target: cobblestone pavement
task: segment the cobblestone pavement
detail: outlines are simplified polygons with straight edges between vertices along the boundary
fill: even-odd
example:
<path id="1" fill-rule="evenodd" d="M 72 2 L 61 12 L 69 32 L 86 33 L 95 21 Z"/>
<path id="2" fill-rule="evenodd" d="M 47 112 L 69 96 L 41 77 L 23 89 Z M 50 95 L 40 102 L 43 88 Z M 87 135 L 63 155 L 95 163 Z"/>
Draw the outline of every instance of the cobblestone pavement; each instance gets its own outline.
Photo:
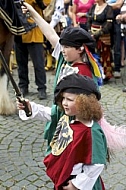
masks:
<path id="1" fill-rule="evenodd" d="M 53 189 L 53 185 L 45 173 L 45 168 L 42 162 L 44 155 L 46 147 L 46 143 L 43 138 L 44 123 L 35 120 L 25 121 L 21 121 L 17 114 L 9 116 L 0 116 L 0 190 L 49 190 Z M 122 79 L 111 79 L 109 84 L 105 85 L 101 87 L 102 97 L 101 103 L 102 102 L 107 120 L 113 124 L 122 125 L 126 125 L 126 93 L 122 93 L 122 89 L 126 84 L 126 69 L 122 69 Z M 108 166 L 107 170 L 104 170 L 102 176 L 105 182 L 106 190 L 126 190 L 126 149 L 120 152 L 116 153 L 110 164 Z M 54 75 L 50 72 L 47 73 L 47 90 L 48 96 L 47 100 L 42 101 L 38 100 L 37 95 L 37 88 L 34 82 L 34 77 L 33 68 L 31 64 L 29 66 L 30 71 L 29 75 L 30 79 L 30 85 L 29 87 L 30 93 L 28 97 L 31 101 L 35 101 L 37 103 L 41 103 L 45 105 L 51 105 L 53 98 L 53 85 Z M 14 91 L 12 89 L 11 84 L 9 84 L 9 89 L 10 95 L 15 103 Z M 17 72 L 16 68 L 13 72 L 13 75 L 18 84 Z"/>

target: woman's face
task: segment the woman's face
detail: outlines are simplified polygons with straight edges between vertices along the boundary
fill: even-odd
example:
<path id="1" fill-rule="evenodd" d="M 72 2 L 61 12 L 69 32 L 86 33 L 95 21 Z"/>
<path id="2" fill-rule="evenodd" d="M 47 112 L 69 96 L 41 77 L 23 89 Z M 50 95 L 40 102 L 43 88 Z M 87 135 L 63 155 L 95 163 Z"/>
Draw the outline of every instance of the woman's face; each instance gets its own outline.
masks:
<path id="1" fill-rule="evenodd" d="M 67 46 L 63 45 L 62 48 L 62 53 L 65 60 L 66 61 L 75 63 L 73 62 L 80 62 L 81 58 L 81 53 L 83 52 L 79 49 L 77 49 L 74 47 Z"/>
<path id="2" fill-rule="evenodd" d="M 75 94 L 64 92 L 63 95 L 62 105 L 64 109 L 66 115 L 71 116 L 76 116 L 77 113 L 76 108 L 76 99 L 77 95 Z"/>

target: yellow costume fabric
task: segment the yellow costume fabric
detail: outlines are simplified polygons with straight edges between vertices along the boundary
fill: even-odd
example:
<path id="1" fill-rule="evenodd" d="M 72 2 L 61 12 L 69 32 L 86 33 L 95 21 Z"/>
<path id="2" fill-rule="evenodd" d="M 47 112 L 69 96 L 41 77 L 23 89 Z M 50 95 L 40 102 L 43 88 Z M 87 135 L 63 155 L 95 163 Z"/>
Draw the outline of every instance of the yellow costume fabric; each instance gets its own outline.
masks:
<path id="1" fill-rule="evenodd" d="M 36 27 L 27 33 L 23 35 L 22 36 L 22 42 L 25 43 L 31 43 L 33 42 L 40 43 L 44 42 L 44 37 L 38 26 Z M 30 3 L 28 4 L 32 5 L 32 6 L 42 17 L 42 9 L 40 8 L 39 7 L 35 0 L 25 0 L 25 2 Z M 50 0 L 45 0 L 43 1 L 45 5 L 48 5 L 50 2 Z M 34 22 L 31 17 L 29 20 L 29 22 Z"/>

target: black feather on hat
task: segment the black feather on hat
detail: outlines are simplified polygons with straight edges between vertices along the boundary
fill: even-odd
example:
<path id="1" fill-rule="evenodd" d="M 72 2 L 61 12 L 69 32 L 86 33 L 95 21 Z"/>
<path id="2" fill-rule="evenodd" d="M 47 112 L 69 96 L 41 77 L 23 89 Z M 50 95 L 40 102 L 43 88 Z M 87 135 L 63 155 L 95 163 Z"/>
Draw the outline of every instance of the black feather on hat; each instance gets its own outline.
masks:
<path id="1" fill-rule="evenodd" d="M 61 45 L 65 45 L 73 47 L 81 47 L 84 43 L 87 46 L 90 51 L 94 51 L 95 47 L 95 41 L 89 33 L 85 30 L 79 27 L 75 27 L 69 26 L 71 27 L 66 27 L 68 28 L 64 29 L 60 36 L 60 40 L 59 41 Z"/>
<path id="2" fill-rule="evenodd" d="M 61 96 L 60 96 L 62 92 L 66 92 L 78 94 L 87 94 L 85 95 L 95 94 L 97 99 L 100 100 L 101 96 L 101 94 L 98 89 L 94 81 L 92 81 L 94 80 L 88 77 L 89 76 L 84 76 L 80 74 L 74 74 L 76 73 L 69 75 L 63 78 L 57 85 L 54 92 L 54 100 L 56 104 L 59 100 Z"/>

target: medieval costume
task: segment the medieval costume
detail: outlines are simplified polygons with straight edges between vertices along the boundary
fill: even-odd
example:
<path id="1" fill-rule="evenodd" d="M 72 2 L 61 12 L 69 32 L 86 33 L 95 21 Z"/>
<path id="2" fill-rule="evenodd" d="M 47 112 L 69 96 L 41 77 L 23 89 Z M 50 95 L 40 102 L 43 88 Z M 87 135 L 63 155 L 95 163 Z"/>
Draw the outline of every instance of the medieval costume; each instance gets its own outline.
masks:
<path id="1" fill-rule="evenodd" d="M 73 73 L 77 73 L 88 76 L 94 79 L 95 83 L 101 85 L 102 83 L 102 79 L 101 74 L 99 70 L 99 68 L 95 59 L 93 56 L 95 45 L 93 38 L 87 32 L 81 28 L 75 28 L 67 27 L 62 33 L 60 37 L 60 43 L 57 43 L 52 55 L 58 60 L 58 62 L 55 76 L 54 87 L 54 89 L 58 81 L 65 76 Z M 74 63 L 74 64 L 66 62 L 61 52 L 62 50 L 61 44 L 62 45 L 66 45 L 75 47 L 79 47 L 83 44 L 87 45 L 86 46 L 85 48 L 86 52 L 84 52 L 83 57 L 83 63 Z M 54 104 L 53 103 L 52 110 L 52 118 L 51 122 L 47 122 L 44 133 L 44 138 L 48 140 L 48 146 L 47 153 L 50 152 L 50 142 L 55 131 L 55 126 L 56 126 L 59 119 L 62 116 L 63 112 Z"/>
<path id="2" fill-rule="evenodd" d="M 103 169 L 107 154 L 106 141 L 104 134 L 100 127 L 98 123 L 96 122 L 96 126 L 92 126 L 95 124 L 95 122 L 92 118 L 90 125 L 87 125 L 83 123 L 84 128 L 87 127 L 91 127 L 95 128 L 98 133 L 100 138 L 96 138 L 96 142 L 95 140 L 94 143 L 99 141 L 99 143 L 102 144 L 103 157 L 101 153 L 99 156 L 100 159 L 101 157 L 101 161 L 96 159 L 95 159 L 94 163 L 89 161 L 93 160 L 91 156 L 88 163 L 92 163 L 90 167 L 95 166 L 91 169 L 87 167 L 84 167 L 84 171 L 82 166 L 83 162 L 81 158 L 80 159 L 81 164 L 77 159 L 77 164 L 79 164 L 79 172 L 74 173 L 73 172 L 74 176 L 72 174 L 71 168 L 75 166 L 76 162 L 72 161 L 72 166 L 70 163 L 70 168 L 69 173 L 70 177 L 74 177 L 76 181 L 74 183 L 74 178 L 72 182 L 78 189 L 84 189 L 84 187 L 89 190 L 90 188 L 94 188 L 96 184 L 96 178 L 100 175 L 102 169 Z M 69 149 L 69 145 L 73 143 L 74 135 L 72 135 L 72 131 L 74 130 L 74 126 L 70 125 L 72 124 L 71 119 L 70 121 L 68 117 L 66 121 L 64 117 L 62 119 L 58 119 L 58 121 L 65 121 L 64 126 L 59 123 L 58 123 L 53 127 L 60 126 L 59 129 L 63 129 L 63 131 L 59 130 L 59 135 L 60 133 L 62 138 L 59 137 L 59 138 L 55 136 L 51 144 L 52 148 L 54 144 L 54 148 L 50 154 L 45 158 L 44 163 L 46 164 L 47 168 L 47 173 L 49 170 L 48 164 L 48 159 L 51 154 L 53 153 L 53 155 L 60 150 L 64 150 L 62 151 L 60 157 L 64 151 L 67 150 L 67 146 Z M 19 110 L 20 117 L 24 120 L 30 119 L 36 117 L 36 118 L 45 119 L 51 120 L 52 110 L 47 107 L 45 107 L 41 105 L 36 105 L 35 103 L 31 103 L 32 111 L 32 116 L 29 118 L 26 117 L 24 110 Z M 79 38 L 77 37 L 81 38 L 78 44 L 81 48 L 84 43 L 89 48 L 93 46 L 93 40 L 91 37 L 89 38 L 88 34 L 84 35 L 84 34 L 81 29 L 76 28 L 72 31 L 76 33 L 78 29 L 79 35 L 76 35 L 76 38 L 73 38 L 74 42 L 78 42 Z M 76 179 L 77 175 L 83 173 L 85 177 L 85 173 L 87 170 L 93 171 L 90 173 L 92 178 L 93 176 L 91 175 L 95 175 L 95 180 L 93 177 L 93 182 L 85 181 L 87 183 L 81 186 L 81 184 L 77 184 L 81 178 L 78 175 L 77 181 Z M 61 177 L 62 181 L 61 180 L 57 185 L 57 178 L 54 179 L 55 180 L 56 179 L 55 188 L 60 188 L 60 184 L 64 183 L 66 181 L 64 181 L 66 177 L 65 176 L 63 180 Z M 97 87 L 95 86 L 95 90 L 92 89 L 91 92 L 93 92 L 96 96 L 99 101 L 100 97 L 95 94 L 99 94 Z M 93 140 L 93 131 L 91 130 L 86 132 L 88 133 L 89 132 L 90 139 Z M 81 83 L 81 89 L 85 88 L 85 84 L 87 84 L 80 81 L 78 87 Z M 94 170 L 92 170 L 93 168 L 97 168 L 98 165 L 98 172 L 99 170 L 97 177 L 96 176 Z M 98 186 L 98 189 L 104 189 L 104 187 L 100 182 Z M 90 86 L 88 83 L 88 86 L 85 91 L 85 93 L 89 93 Z M 81 127 L 81 123 L 75 123 L 80 121 L 74 121 L 72 122 Z M 71 126 L 71 130 L 73 130 L 69 133 L 67 135 L 67 132 L 69 132 L 70 128 L 68 125 Z M 79 74 L 77 76 L 81 78 L 86 78 Z M 65 139 L 64 140 L 65 135 L 65 133 L 67 138 L 70 133 L 69 138 Z M 70 32 L 71 31 L 67 30 L 67 37 Z M 81 136 L 83 141 L 83 135 L 87 135 L 85 133 Z M 59 165 L 55 168 L 58 172 L 58 169 Z M 89 189 L 86 185 L 88 184 L 93 186 L 89 186 Z M 64 68 L 60 67 L 59 69 L 60 71 Z M 89 180 L 87 178 L 87 174 L 84 179 Z M 75 160 L 76 159 L 76 155 L 73 155 Z M 71 39 L 69 38 L 68 42 L 71 42 Z M 77 147 L 80 148 L 82 147 L 78 147 L 79 143 L 77 143 Z M 62 60 L 64 63 L 63 57 L 60 57 L 62 58 L 61 62 Z M 20 109 L 24 109 L 21 105 Z M 75 131 L 79 133 L 80 131 L 76 130 Z M 76 152 L 78 153 L 80 157 L 80 155 L 79 151 Z M 52 176 L 49 174 L 52 179 L 54 177 Z M 65 131 L 65 126 L 67 126 L 66 130 Z M 96 132 L 94 136 L 95 138 L 96 136 Z M 45 22 L 41 25 L 43 26 Z M 92 81 L 90 78 L 88 80 Z M 97 165 L 100 161 L 100 166 L 99 164 Z M 95 84 L 94 81 L 92 84 Z M 67 82 L 64 84 L 67 84 L 68 80 Z M 50 128 L 50 132 L 51 134 L 51 130 Z M 94 149 L 92 148 L 92 150 L 96 150 Z M 69 79 L 69 75 L 68 78 L 66 79 Z M 100 146 L 99 149 L 101 150 Z M 76 150 L 71 149 L 74 151 Z M 61 81 L 63 81 L 62 78 Z M 98 91 L 97 92 L 97 93 L 94 92 Z M 58 115 L 55 116 L 58 117 Z M 81 140 L 80 137 L 79 140 Z M 81 142 L 80 145 L 82 145 Z M 84 156 L 84 154 L 81 155 Z M 48 29 L 48 24 L 47 27 Z M 77 41 L 75 40 L 78 39 Z M 75 79 L 74 82 L 76 81 Z M 75 86 L 74 84 L 73 87 Z M 83 181 L 83 176 L 82 179 Z"/>
<path id="3" fill-rule="evenodd" d="M 76 63 L 72 64 L 65 61 L 61 51 L 62 51 L 62 47 L 58 42 L 54 50 L 53 55 L 58 61 L 58 62 L 55 79 L 54 84 L 54 89 L 57 84 L 64 76 L 69 75 L 73 73 L 78 73 L 84 75 L 86 75 L 93 78 L 95 82 L 101 84 L 99 72 L 99 68 L 94 61 L 91 52 L 93 52 L 94 47 L 94 41 L 91 37 L 87 32 L 80 28 L 67 28 L 61 37 L 60 42 L 62 44 L 64 43 L 63 39 L 66 40 L 66 45 L 80 46 L 84 43 L 88 48 L 84 54 L 84 63 Z M 27 120 L 35 117 L 40 118 L 39 116 L 41 115 L 45 116 L 46 120 L 48 121 L 45 127 L 44 132 L 44 137 L 47 141 L 48 145 L 46 152 L 47 156 L 50 153 L 51 149 L 50 143 L 55 132 L 57 124 L 59 120 L 64 114 L 64 113 L 55 103 L 53 104 L 51 109 L 46 108 L 41 105 L 36 110 L 36 106 L 34 102 L 31 102 L 32 110 L 33 110 L 32 115 L 31 117 L 26 117 L 25 113 L 24 111 L 20 111 L 20 116 L 23 120 Z M 126 135 L 125 128 L 121 127 L 113 126 L 109 124 L 103 116 L 102 118 L 99 122 L 99 123 L 103 130 L 105 134 L 107 139 L 107 143 L 110 150 L 120 150 L 125 147 L 126 147 Z M 69 118 L 69 122 L 70 121 L 74 118 Z M 86 57 L 90 59 L 85 59 Z"/>
<path id="4" fill-rule="evenodd" d="M 58 122 L 55 134 L 51 142 L 52 152 L 44 159 L 44 163 L 48 169 L 46 171 L 48 176 L 52 179 L 56 190 L 63 190 L 62 186 L 67 185 L 67 181 L 70 179 L 75 187 L 81 190 L 86 189 L 90 190 L 95 189 L 103 190 L 105 189 L 100 175 L 106 163 L 107 159 L 107 148 L 106 139 L 102 130 L 99 124 L 95 121 L 90 121 L 90 124 L 86 124 L 79 122 L 81 121 L 75 120 L 69 121 L 69 116 L 64 114 Z M 54 94 L 55 102 L 56 104 L 61 101 L 61 94 L 67 90 L 71 91 L 73 93 L 72 89 L 76 89 L 75 94 L 82 94 L 89 95 L 93 93 L 96 97 L 95 101 L 99 100 L 101 97 L 100 93 L 96 85 L 93 80 L 88 77 L 83 76 L 79 74 L 72 74 L 63 78 L 57 85 Z M 48 107 L 43 107 L 43 111 L 37 114 L 37 109 L 41 110 L 39 105 L 32 103 L 32 111 L 34 116 L 40 118 L 43 120 L 49 119 L 50 112 Z M 24 115 L 20 115 L 22 119 Z M 36 111 L 36 116 L 34 114 Z M 20 111 L 20 113 L 24 111 Z"/>
<path id="5" fill-rule="evenodd" d="M 96 50 L 100 57 L 100 61 L 103 67 L 104 72 L 105 76 L 104 80 L 106 81 L 110 79 L 113 75 L 113 68 L 112 64 L 113 60 L 112 58 L 111 43 L 111 33 L 112 29 L 113 13 L 112 7 L 106 4 L 106 6 L 102 12 L 97 14 L 96 8 L 96 4 L 94 5 L 93 5 L 88 14 L 88 30 L 93 36 L 96 40 Z"/>
<path id="6" fill-rule="evenodd" d="M 100 86 L 102 83 L 102 79 L 100 78 L 99 71 L 103 74 L 100 68 L 100 63 L 98 67 L 98 61 L 97 59 L 97 65 L 95 60 L 94 62 L 94 55 L 96 56 L 93 51 L 94 45 L 94 41 L 84 30 L 80 28 L 78 32 L 78 28 L 73 28 L 73 31 L 68 28 L 62 33 L 62 34 L 60 38 L 60 43 L 63 44 L 77 46 L 81 46 L 81 43 L 85 42 L 83 43 L 88 47 L 88 51 L 86 48 L 86 52 L 84 55 L 84 63 L 76 63 L 72 64 L 65 61 L 61 52 L 62 48 L 60 44 L 58 42 L 53 52 L 53 55 L 58 61 L 54 84 L 54 88 L 61 79 L 65 76 L 73 73 L 77 73 L 88 76 L 94 79 L 95 83 Z M 99 121 L 100 125 L 105 133 L 107 139 L 107 143 L 110 150 L 120 150 L 126 146 L 126 135 L 125 128 L 116 126 L 112 126 L 110 123 L 109 124 L 103 116 L 102 119 Z M 52 104 L 51 115 L 51 121 L 47 122 L 47 123 L 44 130 L 44 138 L 47 139 L 48 146 L 45 154 L 49 154 L 51 150 L 50 144 L 58 122 L 64 113 L 62 110 L 62 112 L 56 104 Z M 74 118 L 70 118 L 70 120 L 72 119 Z"/>
<path id="7" fill-rule="evenodd" d="M 84 125 L 78 121 L 73 121 L 68 126 L 68 122 L 65 123 L 65 119 L 66 115 L 65 115 L 59 120 L 60 127 L 60 132 L 58 127 L 53 138 L 56 140 L 52 140 L 52 153 L 47 156 L 44 160 L 44 162 L 47 168 L 47 175 L 51 178 L 55 185 L 55 190 L 62 190 L 62 186 L 64 186 L 67 181 L 71 178 L 74 184 L 80 189 L 86 189 L 90 190 L 95 189 L 103 190 L 104 188 L 103 183 L 100 177 L 98 177 L 103 168 L 103 165 L 106 164 L 107 150 L 106 141 L 103 133 L 99 124 L 92 121 L 92 125 L 88 126 Z M 92 180 L 88 179 L 89 174 L 92 178 Z M 57 131 L 60 137 L 58 139 Z M 94 172 L 94 170 L 95 169 L 98 171 Z M 96 181 L 96 185 L 93 185 L 95 182 Z M 91 172 L 93 173 L 95 174 L 91 175 Z M 98 141 L 94 140 L 98 139 Z M 90 167 L 90 171 L 88 170 Z"/>

